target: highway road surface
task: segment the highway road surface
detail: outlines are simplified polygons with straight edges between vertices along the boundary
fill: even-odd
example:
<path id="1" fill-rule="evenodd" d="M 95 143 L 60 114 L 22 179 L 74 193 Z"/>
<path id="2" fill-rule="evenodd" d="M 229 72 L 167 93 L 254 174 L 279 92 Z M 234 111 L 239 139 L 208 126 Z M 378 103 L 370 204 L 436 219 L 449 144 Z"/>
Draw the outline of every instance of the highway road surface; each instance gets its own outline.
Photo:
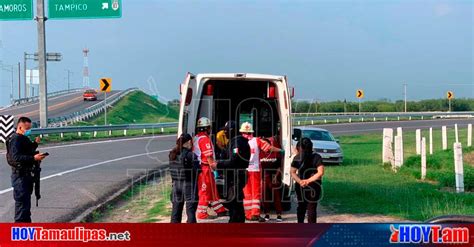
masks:
<path id="1" fill-rule="evenodd" d="M 86 209 L 100 202 L 123 187 L 137 177 L 166 164 L 168 150 L 172 147 L 175 140 L 174 134 L 164 136 L 150 136 L 77 143 L 68 143 L 40 146 L 40 151 L 47 151 L 51 155 L 42 163 L 42 198 L 39 203 L 39 207 L 35 207 L 33 198 L 32 220 L 36 222 L 58 222 L 69 221 L 75 218 Z M 427 128 L 432 127 L 439 128 L 443 125 L 453 128 L 454 124 L 458 123 L 461 129 L 469 123 L 474 123 L 472 119 L 463 120 L 436 120 L 391 122 L 359 123 L 331 125 L 317 125 L 331 131 L 336 135 L 360 134 L 370 132 L 377 132 L 381 134 L 384 127 L 402 127 L 406 129 Z M 0 150 L 0 209 L 0 222 L 12 222 L 14 206 L 10 184 L 10 169 L 6 162 L 4 150 Z"/>
<path id="2" fill-rule="evenodd" d="M 104 99 L 104 94 L 99 92 L 97 95 L 97 101 L 83 101 L 83 92 L 72 92 L 74 93 L 64 94 L 48 98 L 48 107 L 49 113 L 48 118 L 52 118 L 61 117 L 79 111 L 83 110 L 96 104 L 100 102 Z M 39 102 L 33 102 L 9 107 L 4 109 L 0 109 L 0 115 L 13 115 L 16 117 L 21 116 L 25 116 L 31 118 L 34 122 L 39 120 Z M 112 97 L 112 96 L 121 91 L 113 91 L 108 94 L 108 98 Z"/>

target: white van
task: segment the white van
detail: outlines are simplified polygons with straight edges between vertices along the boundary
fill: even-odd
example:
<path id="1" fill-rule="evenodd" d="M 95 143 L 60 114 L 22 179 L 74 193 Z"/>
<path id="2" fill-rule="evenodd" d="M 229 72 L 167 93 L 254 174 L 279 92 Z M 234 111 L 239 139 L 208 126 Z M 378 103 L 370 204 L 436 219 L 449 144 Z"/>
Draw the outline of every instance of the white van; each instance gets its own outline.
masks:
<path id="1" fill-rule="evenodd" d="M 255 132 L 255 136 L 262 137 L 272 137 L 279 131 L 280 142 L 285 152 L 283 163 L 283 181 L 286 185 L 290 185 L 290 170 L 292 153 L 291 146 L 292 142 L 291 101 L 294 91 L 288 87 L 286 76 L 279 76 L 259 74 L 232 73 L 200 74 L 195 75 L 188 73 L 180 89 L 181 97 L 178 136 L 184 133 L 195 134 L 196 121 L 201 117 L 208 117 L 212 122 L 212 134 L 216 134 L 229 120 L 235 120 L 238 126 L 244 122 L 252 122 Z"/>

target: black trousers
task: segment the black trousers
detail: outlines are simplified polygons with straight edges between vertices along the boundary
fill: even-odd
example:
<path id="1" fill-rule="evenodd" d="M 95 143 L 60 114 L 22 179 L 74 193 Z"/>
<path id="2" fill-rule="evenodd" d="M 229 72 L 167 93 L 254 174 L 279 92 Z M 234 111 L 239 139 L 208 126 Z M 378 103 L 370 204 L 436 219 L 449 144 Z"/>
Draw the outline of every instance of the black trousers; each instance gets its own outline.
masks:
<path id="1" fill-rule="evenodd" d="M 11 176 L 11 182 L 13 189 L 13 197 L 15 201 L 15 212 L 14 219 L 16 223 L 31 223 L 31 197 L 33 189 L 33 179 L 31 175 L 27 174 L 19 174 L 14 172 Z"/>
<path id="2" fill-rule="evenodd" d="M 228 191 L 226 203 L 227 208 L 229 211 L 229 223 L 245 223 L 245 214 L 243 202 L 244 195 L 243 190 L 244 185 L 230 185 L 227 190 Z"/>
<path id="3" fill-rule="evenodd" d="M 196 223 L 196 214 L 198 203 L 198 192 L 196 188 L 197 184 L 189 181 L 173 181 L 171 197 L 172 207 L 171 219 L 171 223 L 181 223 L 184 206 L 186 206 L 187 223 Z"/>
<path id="4" fill-rule="evenodd" d="M 304 220 L 307 213 L 308 223 L 317 223 L 317 208 L 319 199 L 320 199 L 322 187 L 320 183 L 313 183 L 306 187 L 302 188 L 296 183 L 295 189 L 297 196 L 298 201 L 297 212 L 297 219 L 298 223 L 304 223 Z"/>

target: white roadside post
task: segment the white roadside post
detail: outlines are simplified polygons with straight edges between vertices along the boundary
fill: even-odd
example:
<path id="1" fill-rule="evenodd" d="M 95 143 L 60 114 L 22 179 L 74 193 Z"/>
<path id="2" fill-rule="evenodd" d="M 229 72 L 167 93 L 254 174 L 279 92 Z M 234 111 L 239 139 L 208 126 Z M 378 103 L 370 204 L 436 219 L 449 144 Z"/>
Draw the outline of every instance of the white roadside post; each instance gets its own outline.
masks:
<path id="1" fill-rule="evenodd" d="M 384 165 L 385 163 L 389 163 L 393 164 L 393 158 L 394 160 L 393 154 L 393 150 L 392 146 L 393 140 L 393 129 L 391 128 L 384 128 L 383 131 L 383 153 L 382 151 L 383 160 L 382 158 Z"/>
<path id="2" fill-rule="evenodd" d="M 431 156 L 433 153 L 433 129 L 434 128 L 430 127 L 429 132 L 429 150 Z"/>
<path id="3" fill-rule="evenodd" d="M 416 129 L 416 154 L 419 155 L 421 154 L 421 131 L 420 129 Z"/>
<path id="4" fill-rule="evenodd" d="M 456 125 L 455 123 L 455 142 L 459 142 L 458 127 L 457 123 Z"/>
<path id="5" fill-rule="evenodd" d="M 423 137 L 421 143 L 421 178 L 423 181 L 426 177 L 426 139 L 427 138 Z"/>
<path id="6" fill-rule="evenodd" d="M 467 146 L 470 147 L 472 146 L 472 124 L 469 124 L 468 127 L 467 136 L 468 134 L 467 139 Z"/>
<path id="7" fill-rule="evenodd" d="M 447 130 L 446 126 L 442 126 L 442 149 L 445 150 L 447 149 Z"/>
<path id="8" fill-rule="evenodd" d="M 401 164 L 403 164 L 404 160 L 404 153 L 403 136 L 403 131 L 402 127 L 397 127 L 397 136 L 400 136 L 401 141 L 400 142 L 401 153 L 400 154 Z"/>
<path id="9" fill-rule="evenodd" d="M 455 171 L 455 175 L 456 193 L 460 193 L 464 192 L 464 181 L 463 162 L 462 147 L 461 143 L 458 142 L 453 144 L 454 150 Z"/>
<path id="10" fill-rule="evenodd" d="M 402 159 L 403 154 L 402 147 L 402 136 L 397 135 L 396 137 L 395 135 L 395 142 L 394 147 L 395 153 L 394 157 L 395 161 L 393 167 L 392 165 L 392 170 L 396 171 L 396 169 L 398 169 L 402 166 L 403 162 L 403 157 Z"/>

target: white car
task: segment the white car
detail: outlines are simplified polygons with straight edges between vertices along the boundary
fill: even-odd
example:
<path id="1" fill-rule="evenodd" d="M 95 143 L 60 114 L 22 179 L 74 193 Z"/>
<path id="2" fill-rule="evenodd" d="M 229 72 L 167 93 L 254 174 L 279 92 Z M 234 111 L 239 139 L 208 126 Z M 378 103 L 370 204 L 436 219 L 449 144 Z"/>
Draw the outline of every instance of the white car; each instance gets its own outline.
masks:
<path id="1" fill-rule="evenodd" d="M 327 163 L 340 164 L 343 162 L 343 153 L 342 149 L 339 144 L 337 139 L 334 138 L 332 134 L 328 131 L 324 129 L 313 127 L 298 127 L 294 128 L 293 135 L 293 141 L 295 146 L 298 139 L 306 137 L 312 140 L 313 144 L 313 150 L 321 156 L 323 160 L 323 163 Z"/>

